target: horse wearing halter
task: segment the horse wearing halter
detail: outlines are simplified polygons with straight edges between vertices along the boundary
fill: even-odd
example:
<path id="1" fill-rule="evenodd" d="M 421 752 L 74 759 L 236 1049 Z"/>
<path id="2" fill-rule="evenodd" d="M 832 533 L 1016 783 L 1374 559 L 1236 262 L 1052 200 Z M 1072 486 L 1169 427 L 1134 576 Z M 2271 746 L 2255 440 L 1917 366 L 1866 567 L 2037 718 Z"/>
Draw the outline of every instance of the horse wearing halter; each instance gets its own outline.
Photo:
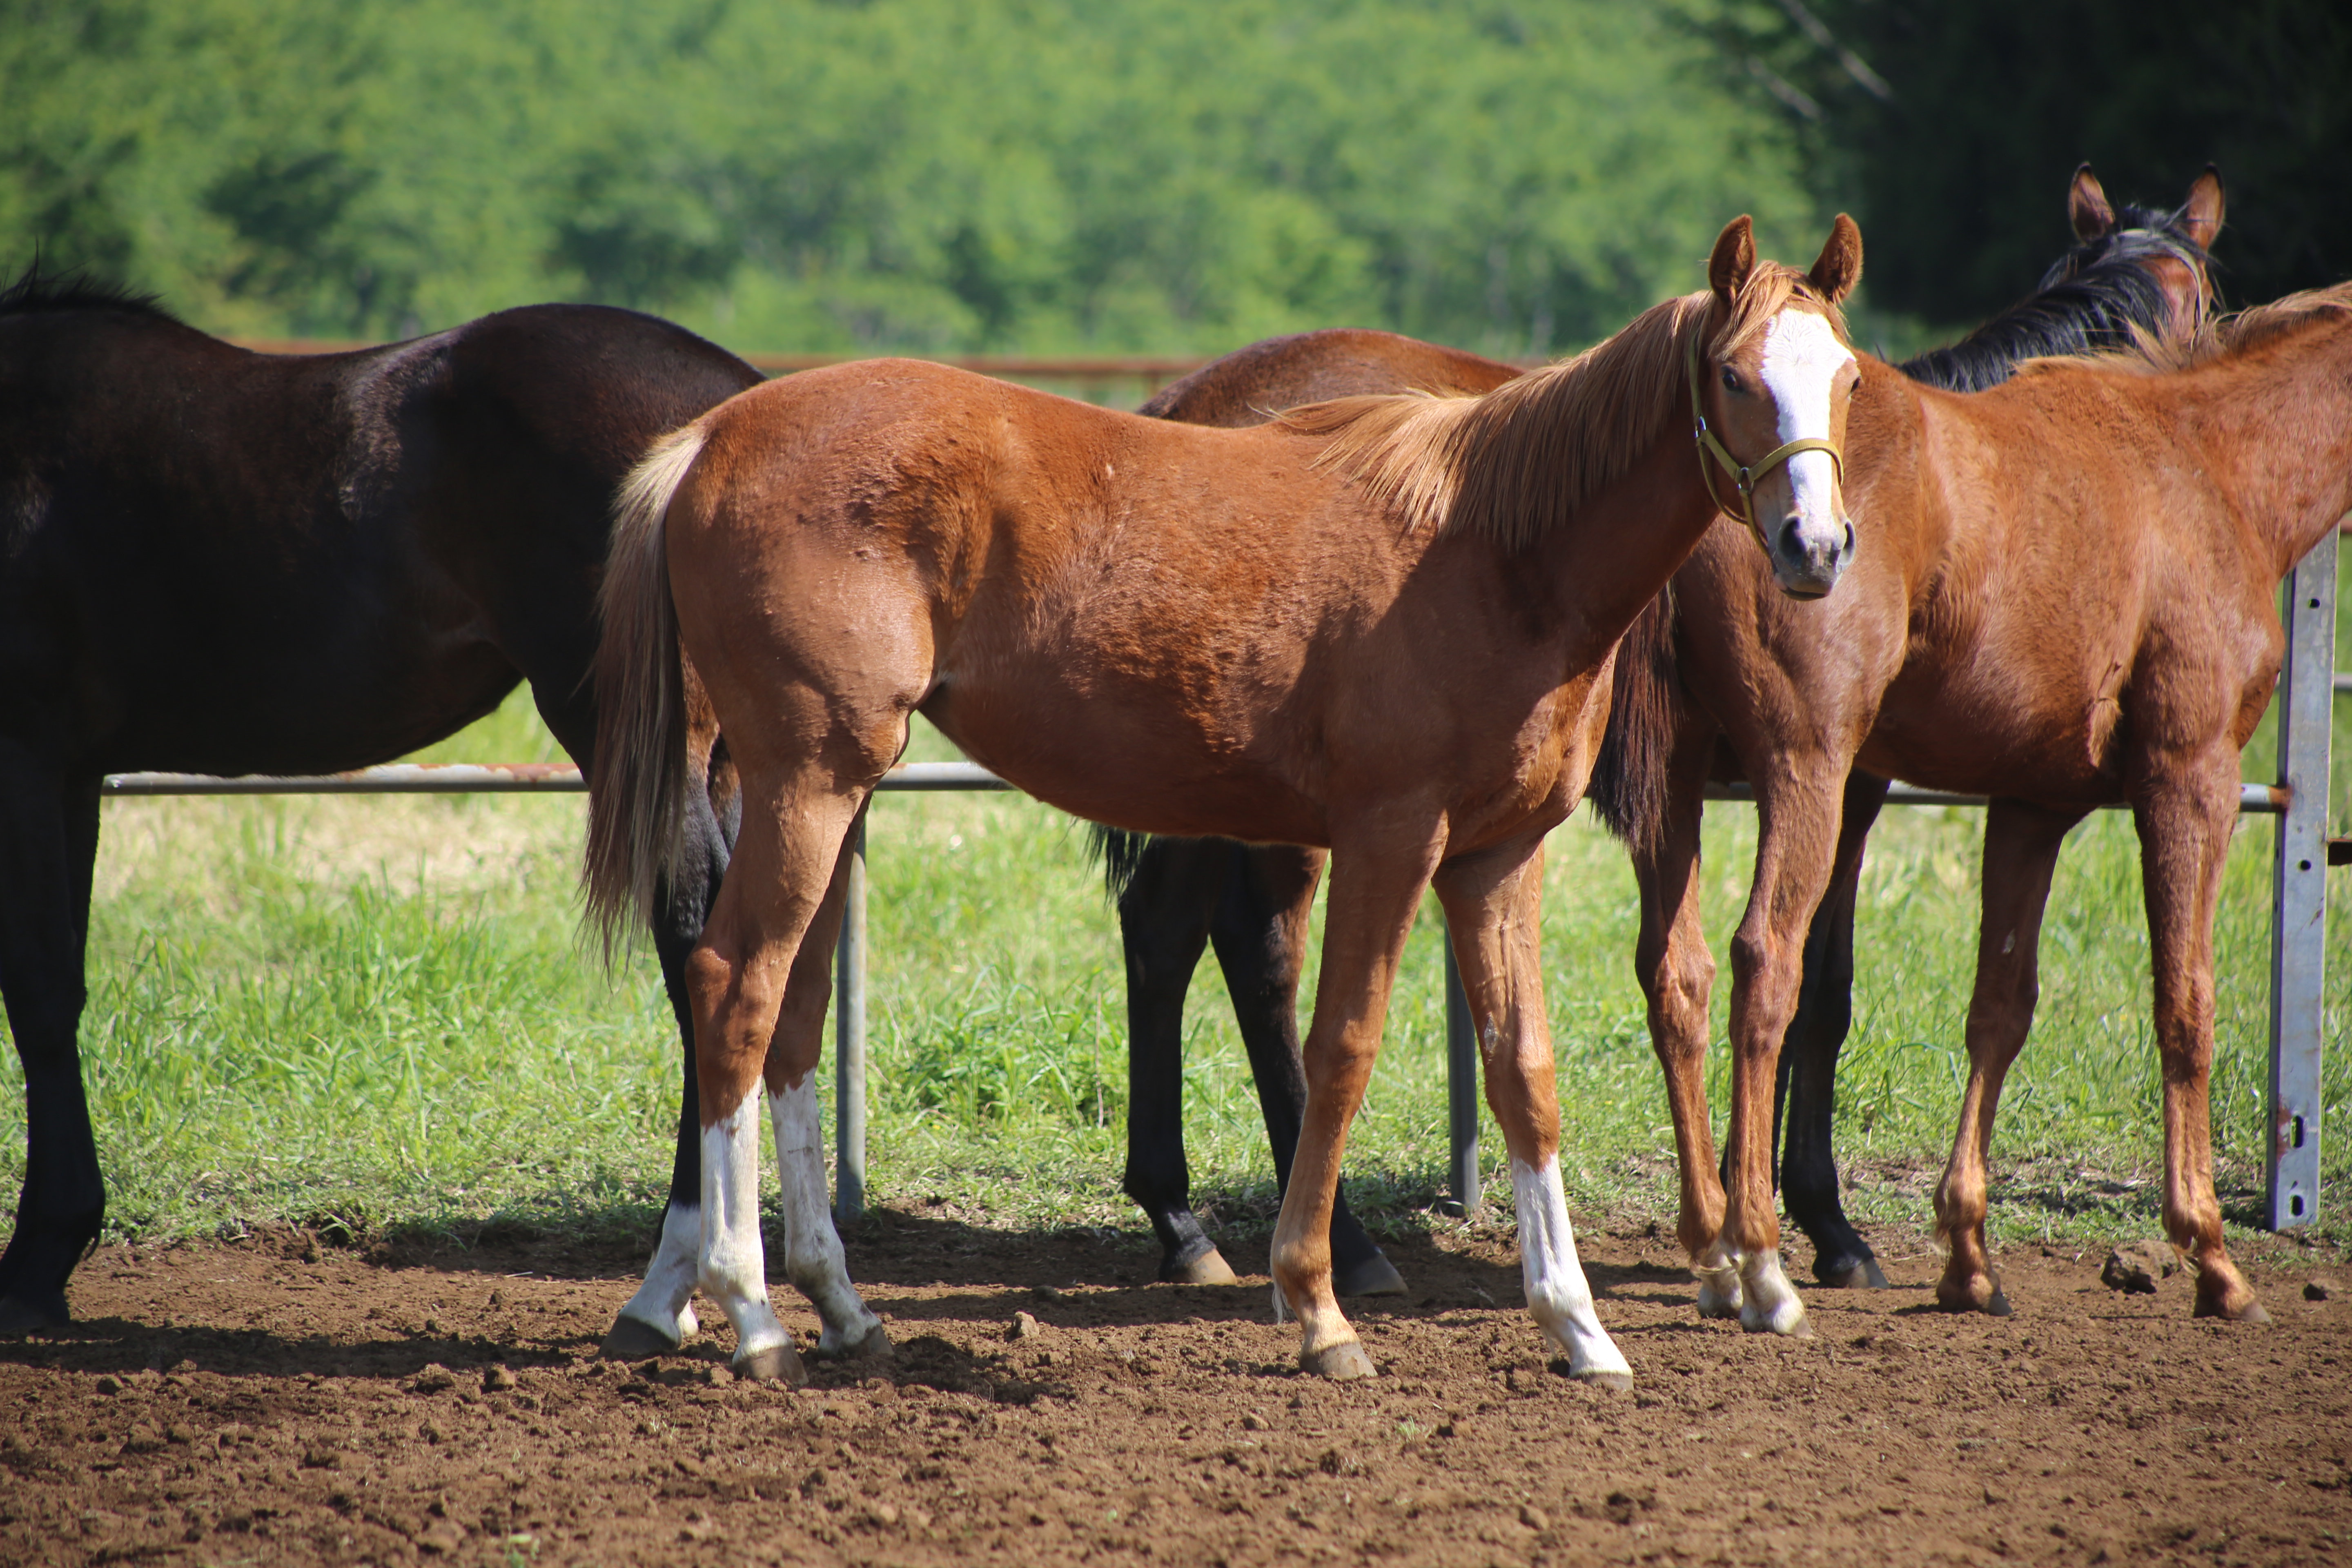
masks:
<path id="1" fill-rule="evenodd" d="M 1752 465 L 1741 466 L 1713 433 L 1705 416 L 1699 371 L 1698 334 L 1694 331 L 1686 340 L 1687 372 L 1693 405 L 1693 437 L 1699 455 L 1703 480 L 1718 510 L 1743 521 L 1769 557 L 1772 550 L 1753 513 L 1753 488 L 1775 468 L 1801 452 L 1818 450 L 1828 455 L 1843 485 L 1843 456 L 1833 443 L 1822 437 L 1802 437 L 1783 443 Z M 1706 459 L 1710 458 L 1731 476 L 1738 501 L 1738 509 L 1726 505 L 1717 489 L 1714 469 Z"/>

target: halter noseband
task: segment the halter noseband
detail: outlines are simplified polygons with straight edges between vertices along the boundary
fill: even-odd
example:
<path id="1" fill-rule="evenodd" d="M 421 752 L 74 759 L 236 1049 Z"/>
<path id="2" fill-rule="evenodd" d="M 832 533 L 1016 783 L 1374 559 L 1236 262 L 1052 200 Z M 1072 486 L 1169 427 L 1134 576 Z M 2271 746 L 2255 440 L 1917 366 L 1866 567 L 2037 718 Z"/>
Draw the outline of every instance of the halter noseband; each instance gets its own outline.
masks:
<path id="1" fill-rule="evenodd" d="M 1818 450 L 1830 456 L 1840 485 L 1843 484 L 1842 455 L 1833 444 L 1825 438 L 1802 437 L 1781 444 L 1753 465 L 1741 466 L 1712 432 L 1705 416 L 1699 370 L 1698 333 L 1695 331 L 1686 341 L 1688 373 L 1693 405 L 1694 439 L 1698 450 L 1703 479 L 1717 509 L 1746 523 L 1759 547 L 1770 557 L 1771 548 L 1753 513 L 1753 492 L 1756 483 L 1799 453 Z M 1725 504 L 1717 490 L 1710 458 L 1729 474 L 1735 485 L 1738 504 L 1737 510 Z"/>

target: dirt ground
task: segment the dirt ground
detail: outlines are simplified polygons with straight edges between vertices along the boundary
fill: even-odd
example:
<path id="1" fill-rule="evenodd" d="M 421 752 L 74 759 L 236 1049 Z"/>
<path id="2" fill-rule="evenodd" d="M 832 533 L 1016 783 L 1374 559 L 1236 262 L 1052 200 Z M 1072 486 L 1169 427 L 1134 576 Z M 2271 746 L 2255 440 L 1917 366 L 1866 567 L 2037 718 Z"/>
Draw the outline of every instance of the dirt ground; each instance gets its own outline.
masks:
<path id="1" fill-rule="evenodd" d="M 1936 1259 L 1902 1237 L 1880 1237 L 1896 1289 L 1876 1295 L 1809 1290 L 1818 1339 L 1780 1342 L 1696 1319 L 1694 1285 L 1662 1237 L 1583 1237 L 1602 1316 L 1636 1369 L 1630 1395 L 1590 1390 L 1547 1370 L 1505 1233 L 1464 1231 L 1391 1248 L 1415 1289 L 1392 1306 L 1353 1305 L 1382 1377 L 1339 1387 L 1295 1373 L 1295 1330 L 1271 1324 L 1264 1279 L 1229 1289 L 1156 1286 L 1146 1245 L 1114 1233 L 1005 1234 L 915 1215 L 881 1214 L 850 1242 L 851 1268 L 898 1341 L 890 1362 L 824 1368 L 800 1391 L 730 1380 L 722 1323 L 678 1356 L 628 1366 L 596 1360 L 597 1342 L 642 1261 L 533 1239 L 436 1253 L 324 1250 L 299 1236 L 94 1255 L 77 1278 L 71 1332 L 0 1344 L 0 1562 L 747 1563 L 1150 1562 L 1194 1568 L 1331 1558 L 1440 1563 L 2343 1563 L 2352 1559 L 2352 1290 L 2340 1259 L 2282 1247 L 2250 1270 L 2276 1321 L 2263 1330 L 2193 1322 L 2186 1277 L 2129 1298 L 2099 1284 L 2097 1257 L 2012 1247 L 2000 1253 L 2014 1318 L 1949 1318 L 1927 1304 Z M 782 1285 L 787 1322 L 814 1319 Z"/>

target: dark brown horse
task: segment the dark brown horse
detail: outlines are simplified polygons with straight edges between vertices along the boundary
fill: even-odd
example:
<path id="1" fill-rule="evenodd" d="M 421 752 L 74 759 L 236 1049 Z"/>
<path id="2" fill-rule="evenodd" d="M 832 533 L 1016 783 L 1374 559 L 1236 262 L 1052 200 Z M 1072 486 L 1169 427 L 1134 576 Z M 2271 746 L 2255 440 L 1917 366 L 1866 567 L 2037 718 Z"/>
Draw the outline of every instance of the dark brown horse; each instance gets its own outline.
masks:
<path id="1" fill-rule="evenodd" d="M 793 377 L 732 400 L 662 444 L 632 478 L 608 573 L 588 868 L 591 904 L 611 930 L 688 850 L 678 820 L 691 793 L 681 653 L 702 679 L 740 776 L 744 816 L 731 870 L 689 963 L 703 1121 L 702 1286 L 736 1325 L 739 1363 L 760 1376 L 793 1373 L 798 1360 L 767 1299 L 757 1204 L 759 1085 L 764 1078 L 782 1178 L 788 1274 L 818 1304 L 826 1344 L 864 1343 L 880 1330 L 849 1285 L 825 1207 L 814 1089 L 846 833 L 919 710 L 968 753 L 1052 805 L 1129 829 L 1328 846 L 1333 869 L 1318 1000 L 1304 1053 L 1309 1100 L 1273 1256 L 1277 1305 L 1303 1320 L 1302 1364 L 1334 1377 L 1373 1370 L 1332 1295 L 1328 1239 L 1343 1138 L 1370 1071 L 1397 957 L 1424 889 L 1436 886 L 1485 1046 L 1487 1091 L 1512 1152 L 1530 1310 L 1577 1375 L 1622 1384 L 1631 1372 L 1598 1321 L 1575 1254 L 1557 1165 L 1558 1117 L 1536 942 L 1541 837 L 1575 805 L 1606 713 L 1605 676 L 1617 639 L 1715 519 L 1710 471 L 1686 443 L 1690 419 L 1754 471 L 1744 510 L 1786 592 L 1825 595 L 1854 549 L 1841 501 L 1836 450 L 1855 366 L 1834 312 L 1860 269 L 1860 237 L 1843 217 L 1810 275 L 1757 261 L 1745 218 L 1717 240 L 1706 292 L 1661 305 L 1589 353 L 1475 399 L 1368 398 L 1311 406 L 1276 426 L 1223 431 L 1118 415 L 932 366 L 888 361 Z"/>
<path id="2" fill-rule="evenodd" d="M 1278 1181 L 1286 1184 L 1306 1094 L 1297 1056 L 1296 994 L 1321 850 L 1230 841 L 1156 838 L 1098 828 L 1125 940 L 1130 1026 L 1130 1098 L 1126 1189 L 1144 1208 L 1163 1245 L 1162 1279 L 1202 1283 L 1230 1280 L 1234 1274 L 1191 1212 L 1181 1128 L 1181 1008 L 1187 984 L 1205 946 L 1213 942 L 1234 1005 L 1267 1126 Z M 2070 181 L 2065 208 L 2078 242 L 2052 264 L 2034 292 L 1954 344 L 1921 354 L 1898 367 L 1912 379 L 1950 391 L 1977 391 L 2000 384 L 2026 358 L 2126 347 L 2140 334 L 2182 339 L 2201 325 L 2210 291 L 2205 256 L 2221 220 L 2221 184 L 2209 169 L 2175 213 L 2112 205 L 2086 164 Z M 1235 352 L 1163 390 L 1141 412 L 1161 417 L 1231 426 L 1256 423 L 1298 402 L 1401 390 L 1481 394 L 1517 376 L 1519 367 L 1382 332 L 1335 330 L 1269 340 Z M 1781 1169 L 1790 1215 L 1816 1239 L 1825 1281 L 1883 1284 L 1868 1247 L 1843 1216 L 1829 1142 L 1830 1089 L 1850 1010 L 1853 905 L 1832 891 L 1809 940 L 1803 988 L 1779 1082 L 1789 1097 L 1788 1152 Z M 1402 1289 L 1402 1282 L 1342 1201 L 1335 1208 L 1331 1241 L 1336 1288 L 1342 1296 Z M 1738 779 L 1738 759 L 1718 752 L 1716 776 Z M 1604 771 L 1615 742 L 1603 741 Z"/>
<path id="3" fill-rule="evenodd" d="M 527 679 L 554 737 L 585 766 L 595 741 L 593 605 L 616 485 L 654 437 L 760 380 L 739 360 L 680 329 L 628 311 L 559 305 L 512 310 L 410 342 L 354 353 L 289 358 L 248 353 L 180 324 L 145 299 L 31 274 L 0 294 L 0 984 L 27 1088 L 28 1162 L 15 1228 L 0 1267 L 0 1333 L 66 1321 L 65 1283 L 103 1222 L 104 1187 L 80 1077 L 77 1037 L 101 776 L 120 770 L 319 773 L 383 762 L 456 731 Z M 647 908 L 682 1032 L 688 1027 L 680 971 L 725 862 L 725 834 L 700 789 L 683 806 L 687 844 Z M 690 1129 L 682 1126 L 672 1193 L 698 1197 Z"/>

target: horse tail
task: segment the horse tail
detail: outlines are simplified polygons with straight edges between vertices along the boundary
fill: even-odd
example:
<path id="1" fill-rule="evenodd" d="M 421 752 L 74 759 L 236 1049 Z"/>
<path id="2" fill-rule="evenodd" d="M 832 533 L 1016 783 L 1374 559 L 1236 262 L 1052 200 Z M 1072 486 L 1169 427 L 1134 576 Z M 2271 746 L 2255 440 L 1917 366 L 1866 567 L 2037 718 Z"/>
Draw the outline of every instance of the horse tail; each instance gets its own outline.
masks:
<path id="1" fill-rule="evenodd" d="M 1103 863 L 1107 895 L 1115 906 L 1124 900 L 1141 867 L 1142 857 L 1153 840 L 1152 836 L 1094 824 L 1089 827 L 1089 853 Z"/>
<path id="2" fill-rule="evenodd" d="M 1670 582 L 1641 612 L 1620 643 L 1612 674 L 1612 708 L 1584 797 L 1605 826 L 1638 857 L 1654 853 L 1663 831 L 1669 759 L 1673 750 L 1678 678 L 1675 652 L 1676 607 Z"/>
<path id="3" fill-rule="evenodd" d="M 666 551 L 666 519 L 670 503 L 703 447 L 707 434 L 698 421 L 660 437 L 626 478 L 620 489 L 599 605 L 603 632 L 594 668 L 599 714 L 590 780 L 590 816 L 583 876 L 588 921 L 601 937 L 608 958 L 632 930 L 632 912 L 653 919 L 661 887 L 685 850 L 689 713 Z"/>

